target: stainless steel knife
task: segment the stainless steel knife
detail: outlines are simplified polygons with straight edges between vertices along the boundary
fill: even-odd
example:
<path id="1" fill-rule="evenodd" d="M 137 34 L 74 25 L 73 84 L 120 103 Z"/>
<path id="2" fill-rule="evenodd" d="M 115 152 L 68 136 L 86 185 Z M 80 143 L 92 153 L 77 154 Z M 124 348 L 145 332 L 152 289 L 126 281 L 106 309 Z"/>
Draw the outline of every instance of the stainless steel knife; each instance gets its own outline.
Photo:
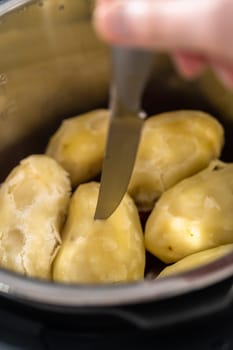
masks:
<path id="1" fill-rule="evenodd" d="M 154 54 L 148 51 L 130 49 L 121 47 L 113 47 L 112 52 L 112 85 L 110 97 L 110 112 L 111 114 L 104 160 L 99 195 L 95 215 L 95 219 L 107 219 L 115 210 L 118 206 L 127 190 L 133 169 L 140 139 L 144 116 L 141 110 L 141 100 L 151 70 Z"/>

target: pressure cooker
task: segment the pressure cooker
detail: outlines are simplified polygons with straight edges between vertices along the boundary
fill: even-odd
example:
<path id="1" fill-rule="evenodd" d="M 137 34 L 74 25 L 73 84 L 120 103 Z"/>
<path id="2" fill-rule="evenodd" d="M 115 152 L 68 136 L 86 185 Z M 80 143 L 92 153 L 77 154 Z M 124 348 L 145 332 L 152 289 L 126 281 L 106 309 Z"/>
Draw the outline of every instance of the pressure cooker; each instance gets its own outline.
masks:
<path id="1" fill-rule="evenodd" d="M 108 285 L 67 285 L 28 278 L 0 268 L 0 349 L 95 349 L 128 347 L 138 349 L 179 349 L 228 350 L 233 349 L 233 253 L 219 259 L 195 270 L 170 277 L 158 279 L 150 278 L 150 273 L 143 281 L 131 283 Z M 42 152 L 50 135 L 54 132 L 63 119 L 97 108 L 108 106 L 109 83 L 111 74 L 109 48 L 97 38 L 92 26 L 93 0 L 2 0 L 0 4 L 0 175 L 2 180 L 21 159 L 30 154 Z M 233 96 L 231 92 L 224 89 L 209 70 L 200 79 L 193 82 L 186 82 L 177 76 L 167 55 L 155 53 L 154 66 L 143 100 L 144 109 L 150 114 L 182 108 L 199 109 L 211 113 L 220 119 L 225 128 L 227 141 L 223 151 L 223 160 L 232 161 L 233 137 Z"/>

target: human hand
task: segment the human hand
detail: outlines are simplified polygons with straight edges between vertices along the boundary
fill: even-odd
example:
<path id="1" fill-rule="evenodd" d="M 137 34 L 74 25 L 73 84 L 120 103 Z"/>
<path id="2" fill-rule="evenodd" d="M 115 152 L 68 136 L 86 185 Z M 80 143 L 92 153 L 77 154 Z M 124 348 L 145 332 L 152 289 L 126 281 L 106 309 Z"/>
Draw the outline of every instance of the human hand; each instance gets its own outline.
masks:
<path id="1" fill-rule="evenodd" d="M 211 66 L 221 81 L 228 87 L 233 88 L 233 0 L 97 0 L 94 21 L 95 28 L 100 36 L 109 43 L 152 49 L 171 53 L 176 66 L 181 74 L 188 78 L 193 78 L 201 73 L 207 63 Z"/>

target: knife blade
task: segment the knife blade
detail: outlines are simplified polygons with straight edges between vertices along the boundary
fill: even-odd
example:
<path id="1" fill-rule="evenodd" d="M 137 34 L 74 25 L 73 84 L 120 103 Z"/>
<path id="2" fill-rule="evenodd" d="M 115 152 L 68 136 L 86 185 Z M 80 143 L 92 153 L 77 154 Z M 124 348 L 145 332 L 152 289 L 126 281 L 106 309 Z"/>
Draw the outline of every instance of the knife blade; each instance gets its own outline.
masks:
<path id="1" fill-rule="evenodd" d="M 130 49 L 123 47 L 112 47 L 112 86 L 110 96 L 110 121 L 107 139 L 107 143 L 103 165 L 100 188 L 95 215 L 95 219 L 107 219 L 115 210 L 118 206 L 127 190 L 133 169 L 136 157 L 142 129 L 143 121 L 145 114 L 141 112 L 141 100 L 151 69 L 154 55 L 149 51 Z"/>

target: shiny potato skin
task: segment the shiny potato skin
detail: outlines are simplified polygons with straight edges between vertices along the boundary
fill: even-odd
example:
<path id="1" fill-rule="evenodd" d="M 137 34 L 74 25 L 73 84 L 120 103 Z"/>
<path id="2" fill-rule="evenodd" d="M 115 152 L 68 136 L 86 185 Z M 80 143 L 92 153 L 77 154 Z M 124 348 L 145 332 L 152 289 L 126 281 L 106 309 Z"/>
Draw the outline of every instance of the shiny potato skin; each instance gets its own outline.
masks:
<path id="1" fill-rule="evenodd" d="M 79 186 L 72 197 L 67 220 L 62 236 L 63 243 L 54 262 L 53 269 L 53 277 L 55 281 L 70 283 L 95 283 L 93 284 L 123 282 L 139 280 L 144 277 L 145 259 L 145 252 L 143 235 L 136 206 L 127 193 L 116 210 L 107 220 L 94 220 L 94 215 L 96 207 L 99 188 L 99 183 L 92 182 Z"/>
<path id="2" fill-rule="evenodd" d="M 191 177 L 180 182 L 163 194 L 156 204 L 146 224 L 145 233 L 145 245 L 147 250 L 156 256 L 165 263 L 173 263 L 187 256 L 195 253 L 222 245 L 233 243 L 233 163 L 228 164 L 218 161 L 212 161 L 208 168 Z"/>
<path id="3" fill-rule="evenodd" d="M 162 277 L 166 277 L 172 275 L 172 276 L 183 272 L 186 272 L 213 262 L 218 259 L 232 252 L 233 252 L 233 244 L 228 244 L 226 245 L 220 246 L 215 248 L 209 249 L 190 255 L 171 265 L 166 267 L 162 270 L 158 276 L 158 278 Z"/>
<path id="4" fill-rule="evenodd" d="M 96 177 L 101 171 L 104 154 L 106 139 L 109 114 L 108 110 L 97 110 L 75 117 L 64 120 L 63 122 L 57 131 L 51 138 L 47 147 L 46 154 L 47 154 L 57 160 L 70 175 L 72 186 L 75 187 L 79 184 L 90 180 Z"/>
<path id="5" fill-rule="evenodd" d="M 209 115 L 199 111 L 183 110 L 179 111 L 163 113 L 149 118 L 145 121 L 135 166 L 130 183 L 128 191 L 136 203 L 140 211 L 150 211 L 161 194 L 168 189 L 181 180 L 198 172 L 208 166 L 210 161 L 219 157 L 224 141 L 224 132 L 222 127 L 216 119 Z"/>
<path id="6" fill-rule="evenodd" d="M 61 243 L 60 232 L 63 225 L 70 196 L 70 182 L 67 173 L 52 159 L 44 155 L 33 155 L 22 160 L 20 164 L 14 168 L 1 186 L 0 193 L 0 266 L 25 275 L 27 276 L 47 279 L 51 278 L 51 265 L 58 249 Z"/>

